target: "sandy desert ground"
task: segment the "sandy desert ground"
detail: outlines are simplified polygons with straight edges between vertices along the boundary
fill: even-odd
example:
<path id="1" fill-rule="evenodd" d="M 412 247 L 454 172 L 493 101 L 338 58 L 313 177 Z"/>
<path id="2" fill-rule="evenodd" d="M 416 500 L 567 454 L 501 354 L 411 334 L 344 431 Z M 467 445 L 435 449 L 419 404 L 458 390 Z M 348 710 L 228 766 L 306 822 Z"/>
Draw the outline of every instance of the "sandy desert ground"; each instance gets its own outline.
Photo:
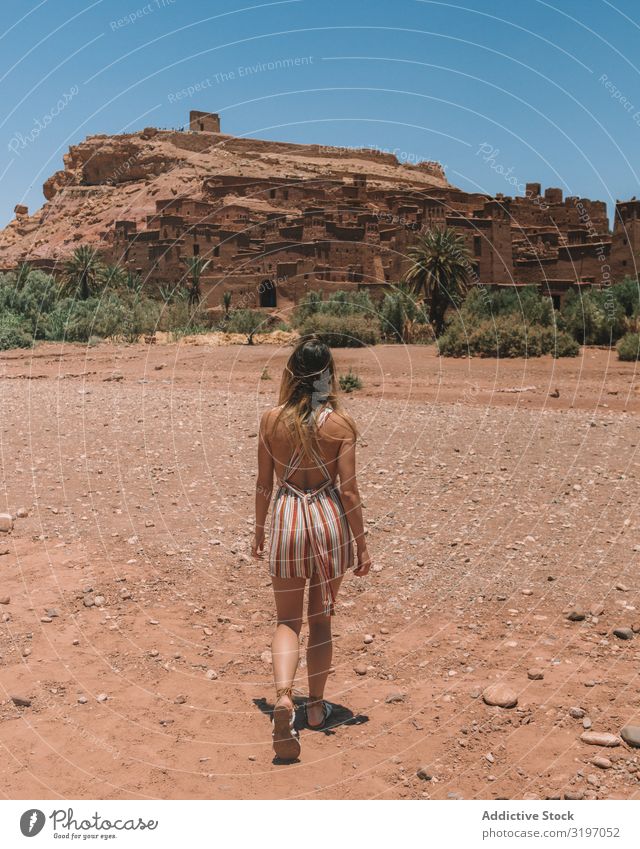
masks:
<path id="1" fill-rule="evenodd" d="M 327 697 L 337 706 L 336 725 L 325 733 L 302 730 L 302 759 L 293 765 L 274 763 L 270 743 L 272 597 L 266 566 L 249 560 L 258 416 L 275 398 L 286 349 L 270 346 L 215 347 L 187 344 L 119 346 L 104 343 L 95 347 L 50 345 L 0 355 L 1 512 L 22 513 L 11 534 L 0 534 L 0 793 L 11 798 L 640 798 L 640 752 L 617 737 L 625 723 L 640 725 L 639 497 L 640 379 L 633 364 L 620 363 L 609 351 L 586 349 L 576 361 L 440 360 L 432 347 L 390 347 L 336 352 L 341 373 L 353 365 L 365 387 L 344 400 L 361 425 L 360 478 L 376 571 L 365 580 L 346 579 L 335 619 L 336 647 Z M 517 707 L 488 706 L 481 694 L 498 681 L 518 695 Z M 584 731 L 614 734 L 612 748 L 584 742 Z M 306 694 L 303 664 L 299 684 L 301 699 Z"/>

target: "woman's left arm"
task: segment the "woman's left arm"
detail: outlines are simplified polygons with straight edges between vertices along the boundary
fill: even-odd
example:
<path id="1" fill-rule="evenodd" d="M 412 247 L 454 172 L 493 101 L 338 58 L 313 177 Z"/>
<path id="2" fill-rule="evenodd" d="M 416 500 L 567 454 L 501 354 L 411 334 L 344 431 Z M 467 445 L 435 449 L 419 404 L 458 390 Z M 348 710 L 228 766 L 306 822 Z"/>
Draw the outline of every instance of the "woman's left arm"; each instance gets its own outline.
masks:
<path id="1" fill-rule="evenodd" d="M 274 463 L 268 440 L 267 427 L 269 416 L 268 412 L 262 416 L 260 427 L 258 443 L 258 471 L 256 483 L 255 506 L 256 517 L 254 542 L 252 548 L 252 556 L 257 559 L 262 559 L 264 554 L 265 534 L 265 526 L 273 489 Z"/>

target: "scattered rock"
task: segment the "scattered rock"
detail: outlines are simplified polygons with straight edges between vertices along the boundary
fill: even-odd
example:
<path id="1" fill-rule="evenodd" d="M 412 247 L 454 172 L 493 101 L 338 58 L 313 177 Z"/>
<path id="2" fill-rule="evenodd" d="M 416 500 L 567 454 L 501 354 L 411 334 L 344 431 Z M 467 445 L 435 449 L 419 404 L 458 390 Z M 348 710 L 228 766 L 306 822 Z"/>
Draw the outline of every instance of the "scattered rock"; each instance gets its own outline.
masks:
<path id="1" fill-rule="evenodd" d="M 366 634 L 363 639 L 364 644 L 369 644 L 373 643 L 374 639 L 374 636 L 370 634 Z"/>
<path id="2" fill-rule="evenodd" d="M 367 666 L 364 664 L 356 664 L 358 665 L 354 666 L 354 671 L 357 675 L 364 676 L 367 674 Z"/>
<path id="3" fill-rule="evenodd" d="M 406 694 L 401 692 L 393 692 L 386 696 L 385 701 L 388 704 L 404 702 L 406 699 Z"/>
<path id="4" fill-rule="evenodd" d="M 518 698 L 516 693 L 509 685 L 501 683 L 497 683 L 488 686 L 482 693 L 482 698 L 487 705 L 494 706 L 498 706 L 504 708 L 511 708 L 516 706 L 518 702 Z"/>
<path id="5" fill-rule="evenodd" d="M 620 745 L 621 741 L 618 736 L 607 732 L 584 731 L 580 739 L 586 744 L 607 747 L 616 747 Z"/>
<path id="6" fill-rule="evenodd" d="M 591 760 L 591 764 L 603 770 L 610 769 L 613 765 L 612 761 L 606 757 L 600 756 L 596 756 Z"/>
<path id="7" fill-rule="evenodd" d="M 570 621 L 583 621 L 585 618 L 585 614 L 583 610 L 579 608 L 572 608 L 566 617 Z"/>
<path id="8" fill-rule="evenodd" d="M 96 595 L 93 600 L 96 607 L 103 607 L 106 601 L 105 597 L 100 595 Z"/>
<path id="9" fill-rule="evenodd" d="M 0 513 L 0 532 L 5 533 L 9 533 L 12 531 L 14 522 L 12 515 L 7 513 Z"/>
<path id="10" fill-rule="evenodd" d="M 620 627 L 613 630 L 614 637 L 615 636 L 622 640 L 630 640 L 634 638 L 634 631 L 630 628 Z"/>
<path id="11" fill-rule="evenodd" d="M 187 699 L 186 695 L 180 694 L 174 699 L 174 703 L 177 704 L 182 704 L 186 703 Z"/>
<path id="12" fill-rule="evenodd" d="M 21 507 L 17 509 L 16 513 L 16 517 L 21 519 L 26 518 L 29 516 L 27 509 L 23 507 Z"/>
<path id="13" fill-rule="evenodd" d="M 8 596 L 2 596 L 4 597 L 0 597 L 0 604 L 5 605 L 11 604 L 10 603 L 10 597 Z"/>
<path id="14" fill-rule="evenodd" d="M 81 696 L 78 697 L 77 702 L 80 704 L 87 704 L 88 702 L 88 700 L 86 696 L 81 695 Z"/>
<path id="15" fill-rule="evenodd" d="M 542 669 L 536 668 L 530 668 L 527 673 L 529 680 L 544 680 L 544 673 Z"/>
<path id="16" fill-rule="evenodd" d="M 94 605 L 94 600 L 92 597 L 86 596 L 83 601 L 84 606 L 88 608 L 93 607 Z"/>
<path id="17" fill-rule="evenodd" d="M 108 700 L 108 696 L 106 693 L 102 693 L 97 696 L 97 701 L 101 703 L 105 702 Z"/>
<path id="18" fill-rule="evenodd" d="M 417 769 L 416 776 L 422 780 L 427 781 L 432 781 L 432 775 L 426 767 L 422 766 Z"/>
<path id="19" fill-rule="evenodd" d="M 8 555 L 10 552 L 10 550 L 8 546 L 0 544 L 0 556 Z"/>
<path id="20" fill-rule="evenodd" d="M 640 748 L 640 726 L 636 725 L 626 725 L 620 730 L 620 735 L 625 742 L 629 745 L 636 748 Z"/>
<path id="21" fill-rule="evenodd" d="M 10 698 L 14 705 L 21 707 L 30 707 L 32 703 L 30 698 L 22 696 L 15 695 L 11 695 Z"/>
<path id="22" fill-rule="evenodd" d="M 209 680 L 217 680 L 218 676 L 218 674 L 215 670 L 211 669 L 208 669 L 206 673 L 206 678 Z"/>

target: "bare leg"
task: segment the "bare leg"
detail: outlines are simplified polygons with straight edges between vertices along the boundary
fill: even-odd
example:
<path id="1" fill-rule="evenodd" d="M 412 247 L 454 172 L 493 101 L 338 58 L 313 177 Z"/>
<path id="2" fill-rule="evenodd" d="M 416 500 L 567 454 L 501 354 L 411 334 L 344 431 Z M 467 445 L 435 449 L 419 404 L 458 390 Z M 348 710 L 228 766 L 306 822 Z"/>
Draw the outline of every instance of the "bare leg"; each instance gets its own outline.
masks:
<path id="1" fill-rule="evenodd" d="M 332 660 L 332 647 L 331 616 L 324 614 L 320 584 L 316 573 L 311 580 L 308 605 L 309 638 L 307 650 L 307 666 L 309 685 L 309 695 L 316 699 L 322 699 Z M 317 725 L 321 723 L 323 718 L 323 711 L 321 703 L 308 706 L 307 711 L 310 724 Z M 333 591 L 337 595 L 343 576 L 331 580 Z"/>
<path id="2" fill-rule="evenodd" d="M 274 591 L 278 621 L 272 642 L 272 651 L 273 667 L 276 690 L 292 687 L 297 669 L 299 656 L 299 634 L 301 629 L 305 586 L 306 581 L 303 577 L 286 579 L 272 576 L 272 583 Z M 293 708 L 293 701 L 287 696 L 283 696 L 275 702 Z"/>

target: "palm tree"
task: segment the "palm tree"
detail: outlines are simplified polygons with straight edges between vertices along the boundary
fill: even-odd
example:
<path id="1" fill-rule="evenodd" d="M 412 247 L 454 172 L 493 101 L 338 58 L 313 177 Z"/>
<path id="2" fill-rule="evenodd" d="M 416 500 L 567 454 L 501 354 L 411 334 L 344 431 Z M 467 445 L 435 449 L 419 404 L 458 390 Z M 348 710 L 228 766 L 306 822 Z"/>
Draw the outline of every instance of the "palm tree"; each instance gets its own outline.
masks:
<path id="1" fill-rule="evenodd" d="M 229 316 L 229 312 L 231 304 L 232 298 L 232 293 L 228 291 L 224 291 L 222 298 L 222 301 L 224 310 L 225 320 L 227 320 Z"/>
<path id="2" fill-rule="evenodd" d="M 19 291 L 24 287 L 32 270 L 31 266 L 27 262 L 23 262 L 16 268 L 16 289 Z"/>
<path id="3" fill-rule="evenodd" d="M 102 282 L 110 289 L 122 289 L 126 284 L 127 273 L 124 268 L 116 264 L 111 265 L 105 265 L 102 270 L 101 275 Z"/>
<path id="4" fill-rule="evenodd" d="M 198 305 L 201 298 L 200 277 L 206 270 L 210 264 L 211 260 L 206 260 L 198 255 L 185 257 L 184 261 L 187 267 L 187 272 L 189 276 L 189 296 L 188 300 L 191 307 Z"/>
<path id="5" fill-rule="evenodd" d="M 82 300 L 88 299 L 97 289 L 104 272 L 102 263 L 97 250 L 88 245 L 82 245 L 75 250 L 71 258 L 67 261 L 65 271 L 66 282 Z"/>
<path id="6" fill-rule="evenodd" d="M 453 228 L 445 227 L 431 229 L 409 248 L 408 256 L 412 263 L 404 278 L 412 287 L 417 296 L 422 294 L 436 335 L 440 335 L 444 328 L 444 321 L 446 310 L 449 305 L 458 305 L 466 292 L 468 283 L 470 267 L 469 255 L 463 238 Z"/>

